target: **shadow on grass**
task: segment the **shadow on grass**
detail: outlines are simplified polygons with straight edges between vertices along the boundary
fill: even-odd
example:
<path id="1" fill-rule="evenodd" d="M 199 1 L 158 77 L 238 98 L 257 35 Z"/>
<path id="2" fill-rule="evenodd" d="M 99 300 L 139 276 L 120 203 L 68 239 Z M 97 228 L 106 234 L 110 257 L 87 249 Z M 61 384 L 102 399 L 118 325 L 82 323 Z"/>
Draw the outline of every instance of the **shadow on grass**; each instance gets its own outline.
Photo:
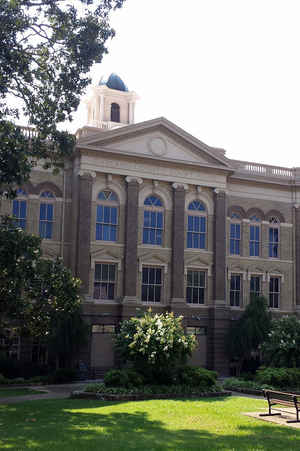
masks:
<path id="1" fill-rule="evenodd" d="M 42 451 L 95 450 L 107 451 L 148 450 L 261 450 L 300 450 L 300 431 L 263 423 L 259 425 L 254 421 L 241 418 L 241 425 L 236 429 L 227 428 L 221 430 L 218 425 L 212 426 L 210 431 L 201 426 L 201 417 L 200 413 L 196 425 L 188 424 L 189 428 L 183 429 L 172 428 L 162 421 L 150 419 L 150 415 L 156 405 L 146 406 L 127 403 L 84 401 L 65 400 L 55 401 L 32 402 L 13 406 L 0 406 L 0 449 L 4 448 L 21 450 L 34 449 Z M 105 413 L 106 407 L 115 407 L 113 412 Z M 180 417 L 180 405 L 176 407 Z M 202 400 L 207 404 L 210 400 Z M 128 407 L 129 412 L 125 411 Z"/>

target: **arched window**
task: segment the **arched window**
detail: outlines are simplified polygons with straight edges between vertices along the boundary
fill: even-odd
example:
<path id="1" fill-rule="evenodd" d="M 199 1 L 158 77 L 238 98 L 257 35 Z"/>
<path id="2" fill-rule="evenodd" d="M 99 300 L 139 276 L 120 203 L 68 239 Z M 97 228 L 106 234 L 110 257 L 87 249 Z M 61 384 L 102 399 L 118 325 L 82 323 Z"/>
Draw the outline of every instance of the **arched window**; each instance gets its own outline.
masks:
<path id="1" fill-rule="evenodd" d="M 250 229 L 249 250 L 249 255 L 252 256 L 259 256 L 260 254 L 260 222 L 261 222 L 260 218 L 255 215 L 254 215 L 250 217 Z"/>
<path id="2" fill-rule="evenodd" d="M 40 206 L 39 229 L 39 234 L 41 238 L 47 239 L 51 239 L 53 236 L 53 232 L 54 210 L 54 202 L 55 198 L 54 194 L 50 191 L 45 191 L 40 194 L 41 201 Z"/>
<path id="3" fill-rule="evenodd" d="M 27 195 L 25 191 L 21 189 L 16 190 L 17 198 L 13 200 L 12 209 L 12 214 L 14 218 L 14 222 L 16 226 L 22 228 L 24 231 L 26 228 L 27 206 Z"/>
<path id="4" fill-rule="evenodd" d="M 114 122 L 120 122 L 120 106 L 116 103 L 112 103 L 111 106 L 111 121 Z"/>
<path id="5" fill-rule="evenodd" d="M 269 225 L 270 223 L 269 230 L 269 257 L 276 258 L 280 257 L 279 256 L 279 236 L 280 222 L 278 218 L 274 216 L 269 219 Z"/>
<path id="6" fill-rule="evenodd" d="M 230 232 L 230 254 L 233 255 L 240 255 L 241 230 L 241 217 L 238 213 L 234 213 L 231 215 Z"/>
<path id="7" fill-rule="evenodd" d="M 146 198 L 144 202 L 144 212 L 143 235 L 143 243 L 146 244 L 162 245 L 162 240 L 164 225 L 164 213 L 163 206 L 161 200 L 157 196 L 151 195 Z"/>
<path id="8" fill-rule="evenodd" d="M 187 239 L 187 248 L 206 249 L 207 233 L 207 216 L 206 209 L 203 203 L 198 200 L 194 200 L 189 204 L 188 209 Z"/>
<path id="9" fill-rule="evenodd" d="M 117 196 L 113 191 L 109 190 L 103 190 L 98 195 L 98 201 L 96 219 L 96 240 L 109 241 L 117 242 L 118 213 L 118 200 Z"/>

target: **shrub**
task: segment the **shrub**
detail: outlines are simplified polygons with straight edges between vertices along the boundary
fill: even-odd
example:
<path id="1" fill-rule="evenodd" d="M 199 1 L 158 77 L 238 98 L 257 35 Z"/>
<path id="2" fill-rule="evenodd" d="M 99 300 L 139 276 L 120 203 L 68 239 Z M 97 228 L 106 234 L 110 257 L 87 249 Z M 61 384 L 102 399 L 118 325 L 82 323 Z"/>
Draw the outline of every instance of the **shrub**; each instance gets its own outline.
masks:
<path id="1" fill-rule="evenodd" d="M 49 383 L 57 384 L 61 383 L 65 383 L 72 382 L 74 379 L 76 375 L 76 370 L 71 368 L 61 368 L 56 370 L 53 374 L 51 374 L 48 378 Z"/>
<path id="2" fill-rule="evenodd" d="M 180 384 L 184 384 L 190 386 L 197 386 L 205 388 L 209 388 L 215 385 L 217 380 L 217 373 L 213 371 L 208 370 L 204 368 L 196 367 L 186 366 L 178 371 L 177 379 Z"/>
<path id="3" fill-rule="evenodd" d="M 196 345 L 196 340 L 194 335 L 185 335 L 181 322 L 183 317 L 175 317 L 173 313 L 156 314 L 152 315 L 150 310 L 141 317 L 134 317 L 122 322 L 119 334 L 116 337 L 116 348 L 121 358 L 125 361 L 131 362 L 136 370 L 144 376 L 147 381 L 155 381 L 158 383 L 171 381 L 178 366 L 185 362 L 187 358 L 192 352 Z"/>
<path id="4" fill-rule="evenodd" d="M 232 377 L 233 378 L 228 378 L 223 381 L 223 388 L 228 390 L 232 389 L 232 390 L 245 389 L 258 390 L 267 389 L 271 390 L 275 388 L 271 385 L 261 383 L 249 380 L 245 380 L 240 378 L 236 378 Z"/>
<path id="5" fill-rule="evenodd" d="M 124 369 L 120 370 L 111 370 L 106 373 L 104 379 L 105 385 L 109 387 L 137 387 L 143 385 L 144 379 L 142 375 L 133 370 L 129 369 Z"/>
<path id="6" fill-rule="evenodd" d="M 264 363 L 269 366 L 278 368 L 279 367 L 287 368 L 288 367 L 300 367 L 300 320 L 294 316 L 284 316 L 279 319 L 272 320 L 271 329 L 262 346 L 263 358 Z"/>
<path id="7" fill-rule="evenodd" d="M 271 385 L 281 389 L 282 388 L 293 388 L 300 387 L 300 369 L 296 368 L 275 368 L 269 367 L 267 368 L 261 368 L 257 371 L 255 379 L 258 382 Z"/>
<path id="8" fill-rule="evenodd" d="M 215 385 L 208 390 L 202 387 L 194 387 L 186 385 L 146 385 L 139 387 L 133 387 L 129 388 L 123 387 L 108 387 L 103 384 L 90 384 L 85 387 L 84 391 L 90 393 L 113 394 L 142 394 L 148 395 L 155 394 L 162 395 L 160 394 L 181 395 L 195 395 L 204 393 L 209 392 L 213 393 L 218 391 L 222 391 L 219 386 Z"/>

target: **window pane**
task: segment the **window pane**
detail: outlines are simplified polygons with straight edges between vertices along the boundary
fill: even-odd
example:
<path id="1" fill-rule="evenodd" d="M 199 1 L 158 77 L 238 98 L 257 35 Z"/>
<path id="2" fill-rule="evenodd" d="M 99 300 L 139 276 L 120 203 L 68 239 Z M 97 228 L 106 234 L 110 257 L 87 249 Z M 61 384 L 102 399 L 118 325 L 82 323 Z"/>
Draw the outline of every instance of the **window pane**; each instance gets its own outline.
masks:
<path id="1" fill-rule="evenodd" d="M 206 231 L 206 219 L 205 217 L 201 217 L 201 227 L 200 231 L 203 233 L 207 232 Z"/>
<path id="2" fill-rule="evenodd" d="M 150 219 L 151 221 L 150 215 L 150 211 L 144 211 L 144 227 L 150 227 Z"/>
<path id="3" fill-rule="evenodd" d="M 100 264 L 96 264 L 95 267 L 95 280 L 101 280 L 101 269 L 102 265 Z"/>
<path id="4" fill-rule="evenodd" d="M 110 223 L 110 207 L 106 207 L 105 205 L 104 210 L 104 218 L 103 220 L 105 224 Z"/>
<path id="5" fill-rule="evenodd" d="M 142 283 L 144 284 L 148 284 L 148 268 L 143 268 L 142 271 Z"/>
<path id="6" fill-rule="evenodd" d="M 149 268 L 149 282 L 150 284 L 154 284 L 155 282 L 155 268 Z"/>
<path id="7" fill-rule="evenodd" d="M 194 219 L 194 231 L 199 232 L 200 232 L 200 217 L 195 216 Z"/>
<path id="8" fill-rule="evenodd" d="M 193 229 L 193 216 L 188 216 L 188 231 L 192 231 Z"/>
<path id="9" fill-rule="evenodd" d="M 102 264 L 102 279 L 103 281 L 107 281 L 108 279 L 108 265 L 106 264 Z"/>
<path id="10" fill-rule="evenodd" d="M 115 268 L 116 268 L 114 264 L 110 264 L 112 265 L 109 265 L 109 281 L 115 281 Z"/>
<path id="11" fill-rule="evenodd" d="M 47 204 L 47 220 L 52 221 L 53 217 L 53 205 L 51 204 Z"/>
<path id="12" fill-rule="evenodd" d="M 111 207 L 111 223 L 113 224 L 117 224 L 117 208 L 113 207 Z"/>
<path id="13" fill-rule="evenodd" d="M 160 302 L 161 298 L 161 288 L 160 286 L 156 286 L 155 289 L 155 299 L 154 297 L 155 302 Z"/>
<path id="14" fill-rule="evenodd" d="M 157 227 L 161 229 L 163 228 L 163 216 L 162 212 L 158 212 L 157 215 Z"/>
<path id="15" fill-rule="evenodd" d="M 97 206 L 97 222 L 103 222 L 103 207 L 104 206 L 101 205 Z"/>
<path id="16" fill-rule="evenodd" d="M 40 219 L 42 220 L 46 219 L 46 204 L 42 203 L 41 205 L 40 203 Z"/>
<path id="17" fill-rule="evenodd" d="M 201 234 L 200 237 L 200 246 L 198 246 L 202 249 L 205 249 L 206 248 L 205 237 L 206 239 L 205 234 Z"/>
<path id="18" fill-rule="evenodd" d="M 187 234 L 187 246 L 188 248 L 192 248 L 192 234 L 193 233 L 189 232 Z"/>
<path id="19" fill-rule="evenodd" d="M 26 218 L 26 201 L 21 201 L 20 204 L 21 204 L 20 213 L 20 218 Z"/>

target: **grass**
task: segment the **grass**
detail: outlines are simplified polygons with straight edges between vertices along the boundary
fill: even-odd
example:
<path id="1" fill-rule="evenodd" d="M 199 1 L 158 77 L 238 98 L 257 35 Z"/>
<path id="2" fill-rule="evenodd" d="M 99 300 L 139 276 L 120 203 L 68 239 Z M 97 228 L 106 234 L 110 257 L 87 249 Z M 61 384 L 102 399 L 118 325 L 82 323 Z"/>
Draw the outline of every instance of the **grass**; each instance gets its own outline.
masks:
<path id="1" fill-rule="evenodd" d="M 11 405 L 0 405 L 0 449 L 15 450 L 88 451 L 92 450 L 111 451 L 149 450 L 153 451 L 164 450 L 174 451 L 213 450 L 300 450 L 300 431 L 244 416 L 241 412 L 266 409 L 266 401 L 247 398 L 229 397 L 192 400 L 163 400 L 132 402 L 109 402 L 82 400 L 44 400 Z"/>
<path id="2" fill-rule="evenodd" d="M 27 388 L 11 388 L 13 389 L 8 388 L 6 389 L 0 389 L 0 399 L 3 398 L 19 396 L 27 395 L 32 394 L 37 394 L 46 393 L 43 391 L 35 390 Z"/>

